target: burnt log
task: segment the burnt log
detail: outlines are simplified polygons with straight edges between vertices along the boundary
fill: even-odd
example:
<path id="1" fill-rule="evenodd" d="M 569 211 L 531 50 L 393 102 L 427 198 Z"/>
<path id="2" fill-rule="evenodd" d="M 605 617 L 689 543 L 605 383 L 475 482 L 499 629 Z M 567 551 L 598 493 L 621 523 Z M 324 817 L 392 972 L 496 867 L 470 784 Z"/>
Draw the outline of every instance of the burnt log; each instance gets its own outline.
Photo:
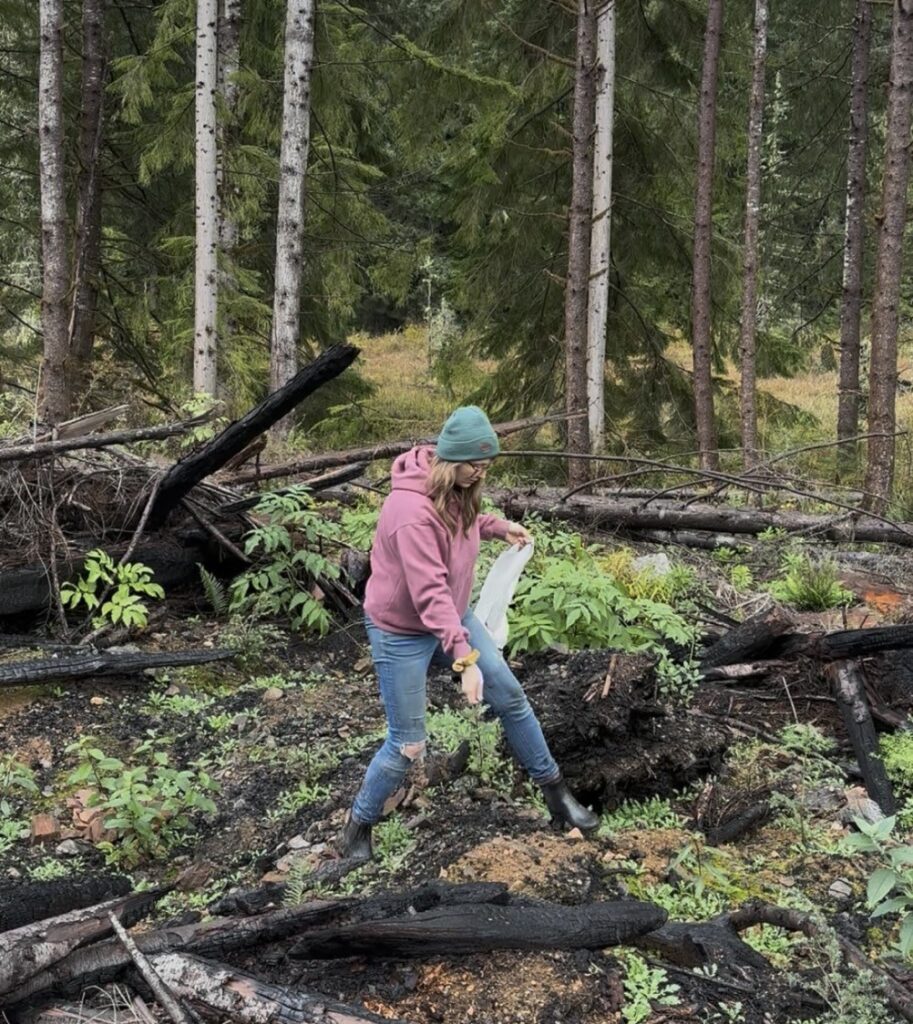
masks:
<path id="1" fill-rule="evenodd" d="M 74 875 L 52 881 L 0 884 L 0 933 L 20 928 L 33 923 L 106 901 L 130 893 L 132 886 L 130 880 L 124 876 Z"/>
<path id="2" fill-rule="evenodd" d="M 306 397 L 340 374 L 354 361 L 359 351 L 355 346 L 338 345 L 329 349 L 298 372 L 292 380 L 271 394 L 239 420 L 232 423 L 199 450 L 176 463 L 163 478 L 149 516 L 148 529 L 153 530 L 162 526 L 170 512 L 177 507 L 190 490 L 204 479 L 224 466 L 227 461 L 247 447 L 254 439 L 288 414 Z"/>
<path id="3" fill-rule="evenodd" d="M 724 919 L 708 922 L 668 922 L 663 926 L 633 940 L 632 944 L 638 948 L 656 953 L 669 962 L 681 967 L 697 968 L 712 962 L 730 967 L 735 966 L 769 970 L 770 965 L 764 957 L 740 939 L 737 930 Z"/>
<path id="4" fill-rule="evenodd" d="M 403 916 L 321 929 L 307 936 L 293 947 L 289 954 L 292 958 L 317 959 L 353 956 L 405 957 L 444 954 L 449 956 L 501 949 L 528 950 L 561 949 L 598 949 L 622 944 L 661 926 L 666 921 L 667 913 L 657 905 L 635 901 L 594 903 L 583 906 L 566 906 L 541 902 L 511 902 L 507 905 L 486 905 L 482 913 L 476 905 L 443 906 Z"/>
<path id="5" fill-rule="evenodd" d="M 209 649 L 169 652 L 142 653 L 83 650 L 55 657 L 0 664 L 0 688 L 61 680 L 70 681 L 88 677 L 132 675 L 153 668 L 203 664 L 233 658 L 236 652 L 226 649 Z"/>
<path id="6" fill-rule="evenodd" d="M 583 524 L 598 529 L 638 533 L 642 530 L 695 530 L 738 535 L 756 535 L 770 529 L 802 534 L 814 533 L 817 538 L 846 543 L 885 543 L 913 547 L 913 527 L 865 515 L 833 517 L 814 515 L 795 511 L 777 512 L 755 509 L 695 504 L 684 508 L 614 500 L 610 498 L 577 495 L 565 500 L 559 490 L 541 488 L 534 496 L 505 489 L 491 489 L 487 495 L 511 518 L 520 518 L 524 513 L 535 512 L 546 517 Z"/>
<path id="7" fill-rule="evenodd" d="M 0 997 L 20 986 L 29 978 L 61 960 L 77 948 L 107 936 L 112 930 L 108 914 L 114 912 L 128 925 L 142 919 L 167 890 L 162 888 L 118 898 L 14 929 L 0 934 Z"/>
<path id="8" fill-rule="evenodd" d="M 231 486 L 235 486 L 304 473 L 320 471 L 354 463 L 375 461 L 395 457 L 408 451 L 416 445 L 435 444 L 436 437 L 401 440 L 305 457 L 282 465 L 236 474 L 223 481 Z M 561 421 L 585 414 L 561 414 L 510 421 L 493 425 L 494 432 L 500 437 L 527 430 L 532 430 L 551 422 Z"/>
<path id="9" fill-rule="evenodd" d="M 899 625 L 835 631 L 824 634 L 797 635 L 784 644 L 782 651 L 778 656 L 787 656 L 801 654 L 827 661 L 833 661 L 864 657 L 886 651 L 913 648 L 913 625 Z"/>
<path id="10" fill-rule="evenodd" d="M 747 619 L 740 625 L 727 633 L 708 648 L 700 658 L 700 668 L 707 670 L 721 666 L 753 661 L 768 653 L 775 641 L 795 625 L 795 621 L 791 615 L 780 607 L 774 606 Z"/>
<path id="11" fill-rule="evenodd" d="M 346 899 L 315 901 L 293 907 L 275 908 L 284 896 L 285 886 L 273 884 L 224 897 L 210 908 L 216 914 L 254 914 L 248 917 L 226 917 L 180 926 L 167 926 L 134 937 L 138 948 L 147 955 L 171 951 L 180 951 L 220 959 L 236 951 L 282 940 L 344 917 L 348 921 L 374 920 L 428 909 L 446 903 L 454 905 L 502 903 L 510 899 L 506 886 L 499 883 L 477 883 L 454 885 L 436 881 L 415 889 L 396 893 L 384 893 L 360 900 Z M 48 992 L 72 994 L 92 985 L 100 986 L 115 980 L 130 962 L 127 952 L 118 941 L 109 940 L 78 950 L 33 977 L 5 997 L 9 1004 L 17 1004 Z"/>
<path id="12" fill-rule="evenodd" d="M 713 846 L 731 843 L 745 835 L 750 831 L 765 822 L 770 815 L 770 806 L 768 802 L 764 801 L 755 804 L 722 822 L 707 832 L 708 842 Z"/>
<path id="13" fill-rule="evenodd" d="M 856 664 L 852 662 L 835 662 L 827 667 L 827 673 L 831 681 L 835 698 L 862 774 L 867 793 L 878 805 L 885 815 L 892 815 L 897 810 L 892 786 L 878 752 L 878 739 L 866 697 L 864 682 Z"/>
<path id="14" fill-rule="evenodd" d="M 210 962 L 191 955 L 176 953 L 164 953 L 150 957 L 152 966 L 165 985 L 177 996 L 243 1024 L 360 1024 L 405 1024 L 394 1019 L 378 1016 L 368 1011 L 337 1002 L 322 995 L 271 984 L 228 965 Z"/>

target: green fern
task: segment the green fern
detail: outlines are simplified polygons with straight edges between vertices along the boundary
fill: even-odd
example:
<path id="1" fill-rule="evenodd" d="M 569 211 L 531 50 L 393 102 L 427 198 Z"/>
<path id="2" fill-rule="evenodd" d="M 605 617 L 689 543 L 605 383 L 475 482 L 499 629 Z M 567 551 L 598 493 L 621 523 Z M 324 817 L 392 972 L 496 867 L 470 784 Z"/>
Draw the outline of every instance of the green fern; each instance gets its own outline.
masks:
<path id="1" fill-rule="evenodd" d="M 208 571 L 201 564 L 197 563 L 201 580 L 207 601 L 216 615 L 221 616 L 227 612 L 229 599 L 227 591 L 223 583 L 213 574 Z"/>

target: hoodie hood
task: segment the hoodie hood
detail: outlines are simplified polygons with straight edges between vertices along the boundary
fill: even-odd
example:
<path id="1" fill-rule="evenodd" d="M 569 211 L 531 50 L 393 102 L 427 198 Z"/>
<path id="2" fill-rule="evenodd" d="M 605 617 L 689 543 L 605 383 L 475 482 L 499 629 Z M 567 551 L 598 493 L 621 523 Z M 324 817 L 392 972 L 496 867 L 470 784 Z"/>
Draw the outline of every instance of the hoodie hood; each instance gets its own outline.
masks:
<path id="1" fill-rule="evenodd" d="M 394 460 L 391 471 L 391 480 L 392 490 L 405 490 L 427 495 L 427 479 L 430 472 L 434 449 L 429 446 L 415 447 Z"/>

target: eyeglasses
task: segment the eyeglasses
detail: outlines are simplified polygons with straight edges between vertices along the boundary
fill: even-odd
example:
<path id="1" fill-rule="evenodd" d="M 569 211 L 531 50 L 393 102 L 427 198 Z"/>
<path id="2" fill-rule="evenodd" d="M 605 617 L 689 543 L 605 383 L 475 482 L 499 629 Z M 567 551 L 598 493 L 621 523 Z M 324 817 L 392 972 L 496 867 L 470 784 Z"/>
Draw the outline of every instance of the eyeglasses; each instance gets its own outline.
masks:
<path id="1" fill-rule="evenodd" d="M 466 464 L 475 471 L 480 472 L 486 472 L 491 467 L 493 459 L 482 462 L 467 462 Z"/>

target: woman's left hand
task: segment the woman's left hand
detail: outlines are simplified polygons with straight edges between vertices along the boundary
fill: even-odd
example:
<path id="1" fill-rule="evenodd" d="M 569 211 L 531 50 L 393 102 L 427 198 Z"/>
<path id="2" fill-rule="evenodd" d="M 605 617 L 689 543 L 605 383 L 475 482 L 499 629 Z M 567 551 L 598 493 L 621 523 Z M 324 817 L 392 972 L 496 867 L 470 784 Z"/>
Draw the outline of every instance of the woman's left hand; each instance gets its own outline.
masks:
<path id="1" fill-rule="evenodd" d="M 517 545 L 522 548 L 533 541 L 533 539 L 529 532 L 520 524 L 509 522 L 506 538 L 506 543 L 513 545 Z"/>

